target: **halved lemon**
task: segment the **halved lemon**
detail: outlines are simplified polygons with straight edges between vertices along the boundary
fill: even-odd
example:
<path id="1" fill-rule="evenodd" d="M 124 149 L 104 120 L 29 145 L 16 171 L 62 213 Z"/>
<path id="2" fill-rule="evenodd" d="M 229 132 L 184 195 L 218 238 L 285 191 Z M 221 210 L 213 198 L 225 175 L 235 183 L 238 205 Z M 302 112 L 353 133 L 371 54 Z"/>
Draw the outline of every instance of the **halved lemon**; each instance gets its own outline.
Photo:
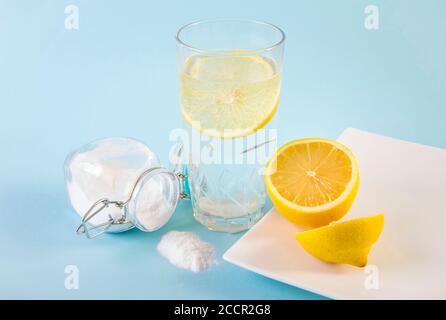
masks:
<path id="1" fill-rule="evenodd" d="M 181 112 L 185 120 L 194 128 L 207 135 L 222 138 L 233 138 L 245 136 L 253 133 L 267 124 L 274 115 L 278 107 L 280 90 L 280 76 L 273 61 L 260 56 L 246 56 L 242 55 L 222 56 L 208 56 L 192 55 L 186 62 L 181 75 L 181 85 L 180 96 Z"/>
<path id="2" fill-rule="evenodd" d="M 365 217 L 337 223 L 302 232 L 296 234 L 296 239 L 308 253 L 324 262 L 342 264 L 348 264 L 360 267 L 366 266 L 369 252 L 372 246 L 378 239 L 382 231 L 384 224 L 384 215 L 380 214 L 373 216 Z"/>
<path id="3" fill-rule="evenodd" d="M 265 181 L 268 192 L 273 203 L 279 212 L 286 218 L 296 224 L 305 227 L 319 227 L 338 220 L 348 212 L 356 196 L 359 185 L 359 170 L 353 153 L 344 145 L 336 141 L 318 138 L 309 138 L 292 141 L 279 148 L 267 164 L 265 175 Z"/>

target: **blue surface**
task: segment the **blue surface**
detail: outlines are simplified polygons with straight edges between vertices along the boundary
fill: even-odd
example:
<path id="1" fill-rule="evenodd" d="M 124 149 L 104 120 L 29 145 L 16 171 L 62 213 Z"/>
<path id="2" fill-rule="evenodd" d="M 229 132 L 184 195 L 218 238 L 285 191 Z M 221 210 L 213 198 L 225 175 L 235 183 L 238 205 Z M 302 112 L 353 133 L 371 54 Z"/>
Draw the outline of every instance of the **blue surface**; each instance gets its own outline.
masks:
<path id="1" fill-rule="evenodd" d="M 445 1 L 373 1 L 380 9 L 380 29 L 372 32 L 364 28 L 364 9 L 371 1 L 259 1 L 228 0 L 216 2 L 202 1 L 58 1 L 0 1 L 0 140 L 1 144 L 0 189 L 0 298 L 233 298 L 310 299 L 323 297 L 261 277 L 220 260 L 219 265 L 207 273 L 195 274 L 176 269 L 158 255 L 155 248 L 162 234 L 171 229 L 192 230 L 217 247 L 219 257 L 241 236 L 211 232 L 194 222 L 189 203 L 182 203 L 172 220 L 164 229 L 150 234 L 134 231 L 87 241 L 73 233 L 79 217 L 69 207 L 63 184 L 62 162 L 69 151 L 94 139 L 109 136 L 132 136 L 147 142 L 166 163 L 171 144 L 168 139 L 170 130 L 182 126 L 178 107 L 176 63 L 174 34 L 177 28 L 192 20 L 221 17 L 252 18 L 273 22 L 283 28 L 287 35 L 283 90 L 279 116 L 279 138 L 281 142 L 304 136 L 319 136 L 335 138 L 348 126 L 440 147 L 446 147 L 446 82 Z M 64 28 L 64 7 L 70 3 L 78 5 L 80 12 L 80 30 L 71 32 Z M 80 273 L 80 290 L 65 290 L 65 265 L 78 265 Z"/>

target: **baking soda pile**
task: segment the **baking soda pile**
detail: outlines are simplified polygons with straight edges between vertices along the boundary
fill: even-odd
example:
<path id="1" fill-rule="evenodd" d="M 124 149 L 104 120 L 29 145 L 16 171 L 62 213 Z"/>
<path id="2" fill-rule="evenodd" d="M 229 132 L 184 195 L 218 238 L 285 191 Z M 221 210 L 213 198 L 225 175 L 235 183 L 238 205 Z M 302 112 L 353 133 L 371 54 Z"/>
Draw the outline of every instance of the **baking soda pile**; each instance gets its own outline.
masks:
<path id="1" fill-rule="evenodd" d="M 202 240 L 195 234 L 190 232 L 170 231 L 163 236 L 157 248 L 160 254 L 169 260 L 175 266 L 195 272 L 199 272 L 204 271 L 216 264 L 215 251 L 212 245 Z"/>

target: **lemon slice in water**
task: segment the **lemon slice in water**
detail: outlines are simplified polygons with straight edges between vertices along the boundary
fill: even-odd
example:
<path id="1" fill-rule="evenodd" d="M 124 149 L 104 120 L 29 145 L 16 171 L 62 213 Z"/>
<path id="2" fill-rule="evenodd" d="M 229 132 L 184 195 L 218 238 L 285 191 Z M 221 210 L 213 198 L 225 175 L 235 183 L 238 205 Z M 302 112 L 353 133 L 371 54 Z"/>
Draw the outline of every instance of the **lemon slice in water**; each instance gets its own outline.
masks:
<path id="1" fill-rule="evenodd" d="M 273 62 L 261 56 L 204 56 L 192 55 L 186 62 L 181 77 L 181 112 L 186 121 L 193 127 L 206 135 L 223 138 L 234 138 L 248 135 L 265 126 L 274 115 L 278 107 L 280 91 L 280 77 Z"/>

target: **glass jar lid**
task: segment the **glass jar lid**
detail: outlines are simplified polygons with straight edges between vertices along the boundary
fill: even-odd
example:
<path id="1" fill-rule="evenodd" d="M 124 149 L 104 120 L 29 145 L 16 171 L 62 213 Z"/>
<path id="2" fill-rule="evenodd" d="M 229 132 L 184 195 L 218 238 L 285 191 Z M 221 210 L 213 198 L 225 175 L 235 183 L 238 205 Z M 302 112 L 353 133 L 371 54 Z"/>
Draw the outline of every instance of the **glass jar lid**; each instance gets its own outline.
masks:
<path id="1" fill-rule="evenodd" d="M 178 176 L 174 173 L 164 168 L 154 168 L 142 174 L 139 178 L 127 207 L 130 218 L 137 228 L 144 231 L 154 231 L 165 225 L 171 217 L 181 196 L 181 187 Z"/>

